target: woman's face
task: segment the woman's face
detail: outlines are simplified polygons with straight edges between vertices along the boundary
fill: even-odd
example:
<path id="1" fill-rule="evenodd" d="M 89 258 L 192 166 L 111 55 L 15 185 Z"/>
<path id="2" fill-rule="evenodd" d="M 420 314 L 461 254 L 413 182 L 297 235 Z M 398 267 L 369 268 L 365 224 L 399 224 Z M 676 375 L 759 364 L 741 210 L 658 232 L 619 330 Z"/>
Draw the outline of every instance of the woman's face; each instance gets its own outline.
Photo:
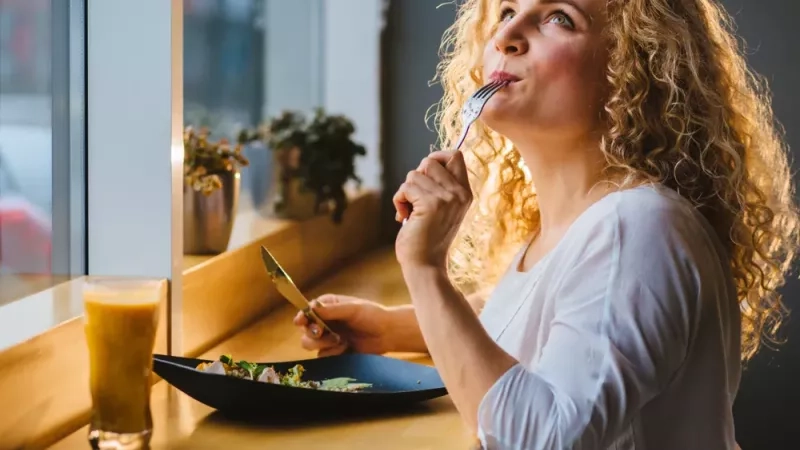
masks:
<path id="1" fill-rule="evenodd" d="M 485 0 L 499 3 L 499 17 L 489 19 L 498 21 L 497 30 L 484 49 L 483 79 L 509 78 L 515 80 L 496 94 L 487 104 L 482 115 L 483 121 L 491 128 L 515 141 L 528 137 L 555 134 L 568 138 L 583 136 L 597 129 L 604 100 L 607 49 L 603 34 L 606 19 L 605 0 Z"/>

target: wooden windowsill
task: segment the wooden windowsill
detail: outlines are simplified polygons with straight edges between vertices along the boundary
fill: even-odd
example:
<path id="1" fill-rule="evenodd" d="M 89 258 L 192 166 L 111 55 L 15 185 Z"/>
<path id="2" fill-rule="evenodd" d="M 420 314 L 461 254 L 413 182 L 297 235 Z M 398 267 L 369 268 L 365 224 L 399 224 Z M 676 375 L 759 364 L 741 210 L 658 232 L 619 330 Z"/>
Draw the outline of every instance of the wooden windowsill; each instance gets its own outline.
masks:
<path id="1" fill-rule="evenodd" d="M 376 246 L 378 241 L 378 229 L 374 220 L 379 211 L 379 196 L 376 191 L 360 192 L 351 198 L 343 223 L 337 225 L 326 215 L 303 221 L 267 219 L 256 216 L 237 218 L 238 242 L 232 239 L 231 250 L 216 256 L 185 256 L 183 279 L 183 324 L 181 331 L 184 355 L 193 356 L 200 354 L 257 321 L 283 302 L 266 276 L 258 250 L 260 244 L 268 247 L 301 288 L 336 268 L 345 261 Z M 77 278 L 0 307 L 0 345 L 0 388 L 0 399 L 20 399 L 11 403 L 27 407 L 7 408 L 0 414 L 0 435 L 8 448 L 38 448 L 49 445 L 87 422 L 90 404 L 88 392 L 88 356 L 82 326 L 83 307 L 81 289 L 83 278 Z M 166 305 L 162 311 L 156 353 L 166 353 Z M 24 388 L 41 385 L 48 388 Z M 24 374 L 38 374 L 32 378 Z"/>

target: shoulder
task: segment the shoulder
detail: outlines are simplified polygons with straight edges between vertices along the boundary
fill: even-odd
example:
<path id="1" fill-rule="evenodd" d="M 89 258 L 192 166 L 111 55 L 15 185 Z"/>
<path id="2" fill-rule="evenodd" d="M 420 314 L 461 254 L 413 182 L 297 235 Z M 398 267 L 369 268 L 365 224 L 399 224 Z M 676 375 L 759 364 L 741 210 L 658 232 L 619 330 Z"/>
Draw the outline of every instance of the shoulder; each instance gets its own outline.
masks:
<path id="1" fill-rule="evenodd" d="M 622 255 L 631 255 L 649 259 L 672 256 L 677 251 L 686 252 L 685 256 L 710 254 L 716 257 L 721 257 L 722 248 L 718 238 L 709 224 L 696 208 L 676 192 L 664 187 L 644 186 L 613 193 L 598 201 L 577 221 L 572 238 L 581 245 L 585 245 L 590 241 L 599 241 L 595 243 L 609 251 L 612 247 Z M 660 249 L 667 253 L 655 252 Z"/>
<path id="2" fill-rule="evenodd" d="M 619 192 L 612 197 L 612 203 L 615 217 L 623 232 L 629 238 L 640 237 L 655 237 L 654 235 L 671 237 L 678 236 L 689 237 L 706 235 L 712 231 L 710 226 L 694 205 L 671 189 L 663 187 L 651 187 L 647 186 Z"/>
<path id="3" fill-rule="evenodd" d="M 694 206 L 675 192 L 666 188 L 647 186 L 610 194 L 594 204 L 578 219 L 569 231 L 562 254 L 561 267 L 570 267 L 570 276 L 573 280 L 591 278 L 601 285 L 617 282 L 626 285 L 635 285 L 666 297 L 698 295 L 702 285 L 713 284 L 722 290 L 728 281 L 727 262 L 723 248 L 710 225 Z"/>

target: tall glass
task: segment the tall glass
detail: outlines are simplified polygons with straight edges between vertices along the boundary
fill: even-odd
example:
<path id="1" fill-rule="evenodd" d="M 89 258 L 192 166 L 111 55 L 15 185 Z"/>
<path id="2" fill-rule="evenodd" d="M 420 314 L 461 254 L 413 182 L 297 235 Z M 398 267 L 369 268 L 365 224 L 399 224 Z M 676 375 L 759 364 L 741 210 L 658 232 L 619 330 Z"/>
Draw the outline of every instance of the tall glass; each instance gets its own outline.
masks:
<path id="1" fill-rule="evenodd" d="M 165 293 L 165 282 L 161 280 L 89 277 L 84 284 L 83 295 L 85 311 L 85 331 L 89 352 L 92 413 L 88 439 L 94 449 L 134 450 L 148 448 L 152 433 L 152 420 L 150 404 L 152 357 L 159 318 L 159 305 Z"/>

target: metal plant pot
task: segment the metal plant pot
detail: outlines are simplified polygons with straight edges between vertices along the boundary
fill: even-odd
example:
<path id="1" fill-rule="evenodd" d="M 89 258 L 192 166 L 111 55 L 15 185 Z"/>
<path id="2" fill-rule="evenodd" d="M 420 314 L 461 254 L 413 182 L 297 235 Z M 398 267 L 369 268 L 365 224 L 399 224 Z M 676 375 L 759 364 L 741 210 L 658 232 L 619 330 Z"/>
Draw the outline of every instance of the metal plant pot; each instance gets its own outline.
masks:
<path id="1" fill-rule="evenodd" d="M 184 186 L 184 254 L 218 254 L 227 250 L 238 206 L 240 191 L 240 174 L 238 170 L 218 174 L 223 186 L 208 195 L 196 191 L 189 186 Z"/>

